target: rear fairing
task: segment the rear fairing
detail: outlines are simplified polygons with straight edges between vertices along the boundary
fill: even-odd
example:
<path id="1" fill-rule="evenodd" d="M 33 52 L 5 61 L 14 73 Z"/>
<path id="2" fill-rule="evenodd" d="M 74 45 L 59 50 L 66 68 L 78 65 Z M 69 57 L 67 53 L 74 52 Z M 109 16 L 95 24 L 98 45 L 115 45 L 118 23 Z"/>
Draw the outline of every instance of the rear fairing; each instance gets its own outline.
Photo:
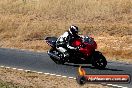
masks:
<path id="1" fill-rule="evenodd" d="M 55 37 L 46 37 L 45 40 L 48 45 L 52 47 L 56 47 L 56 42 L 57 38 Z"/>

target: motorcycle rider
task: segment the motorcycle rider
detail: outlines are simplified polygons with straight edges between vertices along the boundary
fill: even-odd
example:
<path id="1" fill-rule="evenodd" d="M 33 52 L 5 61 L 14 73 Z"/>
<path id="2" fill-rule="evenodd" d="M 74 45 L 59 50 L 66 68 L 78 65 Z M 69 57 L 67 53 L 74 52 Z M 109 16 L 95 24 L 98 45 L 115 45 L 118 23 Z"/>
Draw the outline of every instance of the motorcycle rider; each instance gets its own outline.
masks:
<path id="1" fill-rule="evenodd" d="M 72 46 L 72 42 L 76 39 L 81 37 L 78 35 L 79 28 L 78 30 L 78 27 L 73 25 L 71 26 L 70 27 L 68 31 L 67 31 L 57 39 L 56 43 L 57 47 L 56 45 L 57 50 L 63 53 L 64 57 L 69 57 L 69 53 L 67 52 L 67 48 L 70 49 L 75 50 L 79 48 Z"/>

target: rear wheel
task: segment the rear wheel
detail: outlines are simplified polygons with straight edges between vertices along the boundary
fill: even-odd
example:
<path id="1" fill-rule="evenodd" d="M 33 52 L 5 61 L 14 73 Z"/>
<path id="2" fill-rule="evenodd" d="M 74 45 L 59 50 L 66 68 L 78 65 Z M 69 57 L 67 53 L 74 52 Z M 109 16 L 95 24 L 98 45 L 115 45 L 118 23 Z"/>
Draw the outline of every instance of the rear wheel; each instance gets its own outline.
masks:
<path id="1" fill-rule="evenodd" d="M 92 63 L 93 66 L 99 69 L 104 69 L 106 67 L 107 63 L 106 59 L 102 54 L 101 52 L 97 52 L 97 50 L 93 56 Z"/>

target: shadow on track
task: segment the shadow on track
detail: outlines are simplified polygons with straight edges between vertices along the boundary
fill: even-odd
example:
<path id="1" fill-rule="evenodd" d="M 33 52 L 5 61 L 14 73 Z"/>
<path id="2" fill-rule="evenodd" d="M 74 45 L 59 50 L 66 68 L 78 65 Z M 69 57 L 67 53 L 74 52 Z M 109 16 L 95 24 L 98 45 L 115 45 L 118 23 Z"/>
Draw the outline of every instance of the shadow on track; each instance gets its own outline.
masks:
<path id="1" fill-rule="evenodd" d="M 65 63 L 67 64 L 63 64 L 67 66 L 79 67 L 81 65 L 82 68 L 88 68 L 92 69 L 96 69 L 98 68 L 96 68 L 92 66 L 84 66 L 81 64 L 71 64 Z M 98 69 L 99 70 L 104 70 L 117 71 L 124 71 L 119 69 L 106 68 L 104 69 Z"/>

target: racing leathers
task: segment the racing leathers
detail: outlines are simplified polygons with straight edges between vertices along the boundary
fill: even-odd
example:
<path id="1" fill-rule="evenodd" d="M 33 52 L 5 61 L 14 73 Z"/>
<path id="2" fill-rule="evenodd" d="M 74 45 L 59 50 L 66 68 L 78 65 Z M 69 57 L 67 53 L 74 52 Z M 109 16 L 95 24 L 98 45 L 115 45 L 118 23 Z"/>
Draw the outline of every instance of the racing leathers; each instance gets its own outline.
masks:
<path id="1" fill-rule="evenodd" d="M 69 53 L 67 52 L 67 48 L 69 49 L 73 49 L 71 50 L 76 49 L 78 48 L 73 46 L 72 47 L 72 42 L 76 39 L 81 37 L 77 35 L 72 35 L 71 32 L 70 34 L 68 30 L 67 32 L 66 32 L 57 39 L 56 43 L 57 47 L 56 45 L 57 50 L 61 52 L 62 54 L 63 52 L 64 57 L 69 57 Z"/>

